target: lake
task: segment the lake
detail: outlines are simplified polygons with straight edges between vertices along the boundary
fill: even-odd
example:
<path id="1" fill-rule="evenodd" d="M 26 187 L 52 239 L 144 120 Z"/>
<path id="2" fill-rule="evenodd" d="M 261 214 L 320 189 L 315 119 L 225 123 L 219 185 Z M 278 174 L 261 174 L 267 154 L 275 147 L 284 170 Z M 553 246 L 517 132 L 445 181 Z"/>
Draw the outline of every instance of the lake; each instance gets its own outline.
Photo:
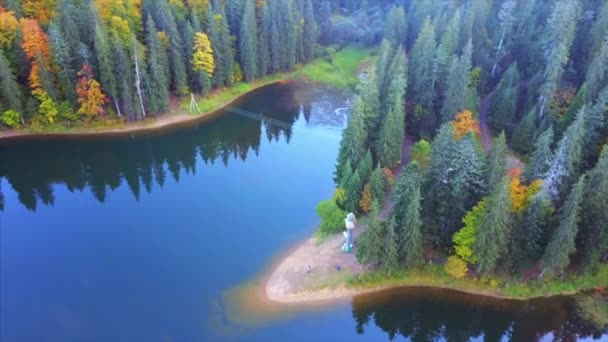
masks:
<path id="1" fill-rule="evenodd" d="M 232 293 L 261 277 L 278 258 L 313 232 L 318 221 L 314 210 L 317 203 L 333 194 L 332 176 L 347 107 L 346 97 L 333 91 L 291 83 L 281 83 L 260 88 L 231 105 L 239 110 L 227 111 L 210 122 L 159 133 L 113 137 L 33 139 L 0 143 L 0 182 L 5 206 L 0 215 L 0 341 L 321 341 L 410 339 L 416 341 L 439 340 L 457 341 L 474 340 L 501 341 L 603 339 L 603 331 L 580 319 L 568 298 L 527 302 L 498 301 L 441 290 L 419 289 L 397 290 L 358 297 L 330 305 L 281 310 L 263 319 L 264 313 L 256 314 L 255 300 L 241 294 L 237 301 Z M 248 316 L 237 312 L 240 307 L 250 306 Z"/>

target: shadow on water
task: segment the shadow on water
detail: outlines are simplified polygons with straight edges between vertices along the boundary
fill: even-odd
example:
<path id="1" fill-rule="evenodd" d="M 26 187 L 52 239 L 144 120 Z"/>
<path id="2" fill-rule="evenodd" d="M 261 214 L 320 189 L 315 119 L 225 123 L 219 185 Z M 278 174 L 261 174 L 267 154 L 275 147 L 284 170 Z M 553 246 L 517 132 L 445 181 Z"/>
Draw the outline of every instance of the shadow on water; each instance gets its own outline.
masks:
<path id="1" fill-rule="evenodd" d="M 525 301 L 507 300 L 476 296 L 448 290 L 424 288 L 401 288 L 354 297 L 352 301 L 352 313 L 357 334 L 365 334 L 371 325 L 375 325 L 387 334 L 390 339 L 400 336 L 416 341 L 446 340 L 451 341 L 467 341 L 473 338 L 482 337 L 484 341 L 501 341 L 505 338 L 514 341 L 575 341 L 581 338 L 588 338 L 605 340 L 607 330 L 581 318 L 574 297 L 560 297 Z"/>
<path id="2" fill-rule="evenodd" d="M 155 185 L 162 187 L 169 176 L 178 182 L 181 171 L 191 174 L 196 173 L 198 155 L 207 164 L 223 163 L 227 167 L 231 160 L 240 159 L 245 161 L 251 153 L 259 155 L 261 139 L 266 139 L 270 142 L 277 141 L 283 136 L 289 142 L 293 133 L 292 126 L 299 119 L 300 111 L 308 123 L 311 119 L 313 98 L 297 98 L 307 93 L 300 85 L 276 83 L 260 88 L 240 100 L 232 103 L 232 107 L 241 107 L 253 113 L 261 113 L 266 117 L 288 123 L 289 127 L 281 127 L 227 112 L 221 112 L 215 120 L 190 127 L 152 133 L 141 133 L 129 136 L 84 137 L 51 137 L 2 142 L 0 146 L 0 179 L 5 178 L 18 195 L 19 201 L 30 210 L 35 211 L 40 202 L 46 205 L 53 205 L 55 200 L 53 188 L 54 184 L 63 184 L 71 191 L 82 191 L 88 188 L 101 203 L 105 201 L 108 190 L 113 191 L 123 183 L 127 183 L 134 197 L 138 200 L 142 191 L 151 192 Z"/>

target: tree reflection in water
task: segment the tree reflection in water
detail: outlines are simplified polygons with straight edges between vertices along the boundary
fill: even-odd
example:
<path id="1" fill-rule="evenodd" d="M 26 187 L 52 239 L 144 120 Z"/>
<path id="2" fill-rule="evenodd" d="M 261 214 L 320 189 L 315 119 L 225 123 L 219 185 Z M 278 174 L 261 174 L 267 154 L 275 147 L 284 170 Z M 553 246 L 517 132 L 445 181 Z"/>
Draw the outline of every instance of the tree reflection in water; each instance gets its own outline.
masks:
<path id="1" fill-rule="evenodd" d="M 514 341 L 536 341 L 544 337 L 549 340 L 562 341 L 572 341 L 586 337 L 601 339 L 607 330 L 585 321 L 578 315 L 573 299 L 564 297 L 529 301 L 499 300 L 486 297 L 475 296 L 447 290 L 424 288 L 410 288 L 406 289 L 395 289 L 373 294 L 354 297 L 352 304 L 352 311 L 355 322 L 355 329 L 358 334 L 364 334 L 367 326 L 374 324 L 385 332 L 391 340 L 400 335 L 413 341 L 432 341 L 436 340 L 457 341 L 467 341 L 473 338 L 482 337 L 484 341 L 501 341 L 505 338 Z"/>
<path id="2" fill-rule="evenodd" d="M 197 156 L 206 164 L 223 163 L 226 167 L 232 159 L 246 160 L 250 153 L 260 154 L 261 139 L 266 138 L 269 142 L 278 141 L 282 135 L 289 143 L 293 134 L 292 126 L 288 129 L 272 125 L 233 114 L 227 113 L 213 122 L 162 134 L 144 135 L 135 137 L 75 138 L 46 138 L 41 140 L 4 142 L 0 143 L 0 180 L 3 176 L 16 192 L 21 203 L 30 210 L 36 210 L 39 202 L 48 205 L 54 205 L 53 185 L 62 183 L 71 191 L 89 189 L 100 202 L 105 202 L 107 190 L 114 191 L 125 181 L 138 201 L 142 191 L 151 192 L 155 184 L 162 188 L 168 176 L 178 182 L 181 173 L 194 174 L 201 163 L 197 164 Z M 301 111 L 306 121 L 310 120 L 315 96 L 299 96 L 304 89 L 294 84 L 274 84 L 257 90 L 232 105 L 293 125 L 299 119 Z"/>

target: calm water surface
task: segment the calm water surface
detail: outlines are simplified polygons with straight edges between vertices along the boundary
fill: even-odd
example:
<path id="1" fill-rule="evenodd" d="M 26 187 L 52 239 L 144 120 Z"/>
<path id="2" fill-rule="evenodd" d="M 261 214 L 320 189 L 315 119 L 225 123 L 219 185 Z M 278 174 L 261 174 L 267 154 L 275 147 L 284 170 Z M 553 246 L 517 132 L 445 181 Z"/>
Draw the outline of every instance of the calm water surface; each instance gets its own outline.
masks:
<path id="1" fill-rule="evenodd" d="M 313 89 L 291 84 L 276 84 L 257 90 L 233 105 L 289 124 L 279 126 L 229 113 L 207 124 L 160 134 L 109 138 L 8 142 L 0 143 L 0 182 L 5 204 L 0 216 L 0 341 L 212 341 L 235 340 L 268 341 L 321 341 L 410 339 L 416 341 L 440 340 L 459 341 L 473 340 L 502 341 L 602 339 L 602 331 L 577 317 L 568 299 L 525 303 L 497 302 L 444 291 L 408 290 L 359 297 L 344 303 L 276 315 L 256 323 L 234 319 L 237 314 L 227 306 L 226 293 L 264 272 L 277 256 L 312 233 L 318 221 L 314 212 L 315 204 L 333 193 L 332 175 L 345 115 L 345 97 L 320 89 Z"/>

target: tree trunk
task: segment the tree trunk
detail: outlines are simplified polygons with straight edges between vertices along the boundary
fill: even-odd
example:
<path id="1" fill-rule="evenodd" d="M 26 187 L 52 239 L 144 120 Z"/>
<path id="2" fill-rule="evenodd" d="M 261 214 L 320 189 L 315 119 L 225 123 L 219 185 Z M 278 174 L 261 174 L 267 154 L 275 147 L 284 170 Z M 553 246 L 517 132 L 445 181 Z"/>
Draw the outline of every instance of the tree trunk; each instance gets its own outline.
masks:
<path id="1" fill-rule="evenodd" d="M 501 36 L 497 50 L 497 51 L 494 64 L 492 69 L 491 76 L 492 77 L 494 77 L 497 66 L 497 65 L 504 40 L 505 33 L 503 32 Z"/>
<path id="2" fill-rule="evenodd" d="M 139 99 L 141 107 L 142 112 L 142 116 L 145 118 L 146 117 L 146 113 L 142 94 L 141 87 L 141 80 L 138 61 L 137 54 L 135 50 L 134 57 L 135 61 L 136 83 L 137 92 Z"/>

